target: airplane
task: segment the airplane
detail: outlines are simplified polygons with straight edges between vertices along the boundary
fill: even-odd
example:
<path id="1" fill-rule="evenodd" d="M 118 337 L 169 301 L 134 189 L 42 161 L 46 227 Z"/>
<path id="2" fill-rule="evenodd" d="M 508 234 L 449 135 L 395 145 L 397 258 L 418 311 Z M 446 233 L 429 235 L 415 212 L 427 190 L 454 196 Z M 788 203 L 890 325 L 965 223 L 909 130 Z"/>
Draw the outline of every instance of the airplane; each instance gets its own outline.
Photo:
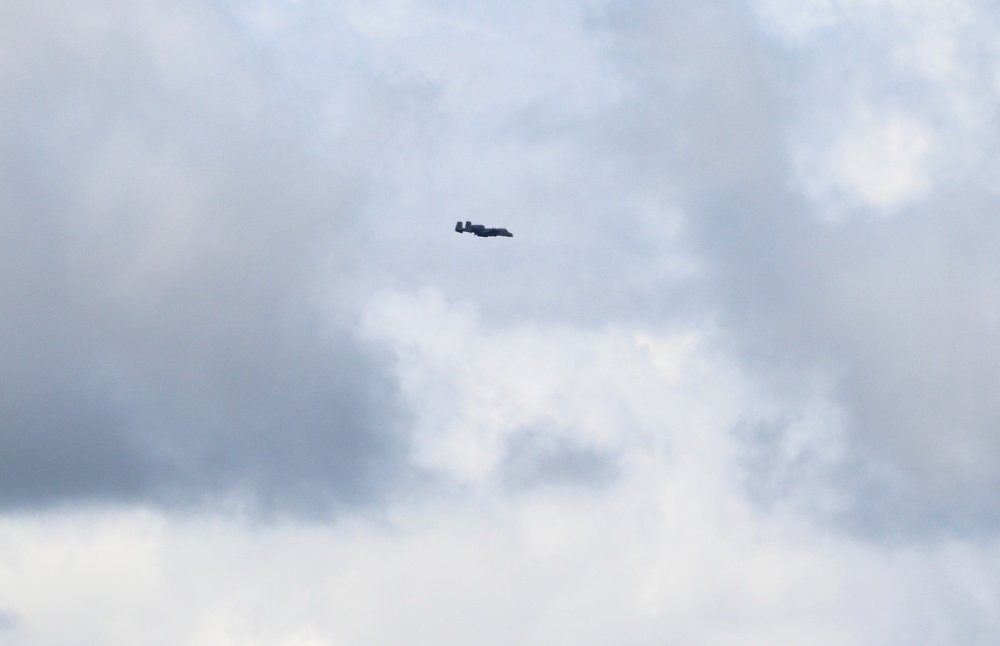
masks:
<path id="1" fill-rule="evenodd" d="M 456 223 L 455 231 L 460 233 L 469 232 L 480 237 L 514 237 L 506 228 L 488 228 L 483 225 L 473 225 L 470 221 L 466 221 L 464 225 L 460 221 Z"/>

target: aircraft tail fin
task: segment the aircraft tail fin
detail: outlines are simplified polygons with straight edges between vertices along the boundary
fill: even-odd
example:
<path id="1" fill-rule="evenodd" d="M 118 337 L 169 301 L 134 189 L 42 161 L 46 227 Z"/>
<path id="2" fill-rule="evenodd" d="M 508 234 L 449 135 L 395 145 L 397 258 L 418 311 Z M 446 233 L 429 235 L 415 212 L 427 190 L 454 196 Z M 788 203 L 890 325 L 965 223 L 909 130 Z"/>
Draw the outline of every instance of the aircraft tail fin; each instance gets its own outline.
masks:
<path id="1" fill-rule="evenodd" d="M 462 222 L 460 221 L 456 223 L 455 231 L 460 233 L 464 231 L 463 230 Z"/>

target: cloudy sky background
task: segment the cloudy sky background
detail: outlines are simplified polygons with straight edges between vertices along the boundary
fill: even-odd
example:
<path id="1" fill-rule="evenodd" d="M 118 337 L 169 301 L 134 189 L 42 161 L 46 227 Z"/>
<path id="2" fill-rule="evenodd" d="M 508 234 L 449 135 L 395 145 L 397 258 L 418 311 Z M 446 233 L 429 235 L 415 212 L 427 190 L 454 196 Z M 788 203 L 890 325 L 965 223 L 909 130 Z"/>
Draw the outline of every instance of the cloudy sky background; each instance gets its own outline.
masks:
<path id="1" fill-rule="evenodd" d="M 7 0 L 0 16 L 0 644 L 987 644 L 1000 630 L 1000 180 L 1000 11 L 989 2 L 869 0 L 451 2 L 447 0 L 93 0 Z M 453 232 L 455 220 L 509 227 L 514 239 L 479 239 Z"/>

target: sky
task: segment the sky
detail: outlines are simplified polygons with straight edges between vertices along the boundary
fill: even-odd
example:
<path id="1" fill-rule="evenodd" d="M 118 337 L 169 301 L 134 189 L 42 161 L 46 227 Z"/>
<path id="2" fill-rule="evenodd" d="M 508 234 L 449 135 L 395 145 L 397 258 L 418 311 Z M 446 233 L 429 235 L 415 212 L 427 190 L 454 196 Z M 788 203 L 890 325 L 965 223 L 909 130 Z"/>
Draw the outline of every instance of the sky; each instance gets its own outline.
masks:
<path id="1" fill-rule="evenodd" d="M 1000 629 L 1000 260 L 1000 110 L 1000 7 L 975 0 L 510 0 L 5 0 L 0 15 L 0 646 L 55 643 L 309 646 L 419 644 L 837 645 L 990 644 Z M 510 229 L 514 238 L 479 238 L 453 231 L 463 220 Z"/>

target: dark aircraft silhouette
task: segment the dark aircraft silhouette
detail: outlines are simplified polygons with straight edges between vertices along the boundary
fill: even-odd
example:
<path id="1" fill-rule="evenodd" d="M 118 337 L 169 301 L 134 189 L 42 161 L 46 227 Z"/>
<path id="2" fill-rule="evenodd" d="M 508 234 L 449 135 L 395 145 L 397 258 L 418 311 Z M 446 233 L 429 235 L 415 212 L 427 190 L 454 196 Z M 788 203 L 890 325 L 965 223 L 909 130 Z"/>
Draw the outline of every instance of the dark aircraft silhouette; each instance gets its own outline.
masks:
<path id="1" fill-rule="evenodd" d="M 455 231 L 460 233 L 469 232 L 480 237 L 514 237 L 506 228 L 488 228 L 483 225 L 474 225 L 470 222 L 466 221 L 463 228 L 462 222 L 457 222 Z"/>

